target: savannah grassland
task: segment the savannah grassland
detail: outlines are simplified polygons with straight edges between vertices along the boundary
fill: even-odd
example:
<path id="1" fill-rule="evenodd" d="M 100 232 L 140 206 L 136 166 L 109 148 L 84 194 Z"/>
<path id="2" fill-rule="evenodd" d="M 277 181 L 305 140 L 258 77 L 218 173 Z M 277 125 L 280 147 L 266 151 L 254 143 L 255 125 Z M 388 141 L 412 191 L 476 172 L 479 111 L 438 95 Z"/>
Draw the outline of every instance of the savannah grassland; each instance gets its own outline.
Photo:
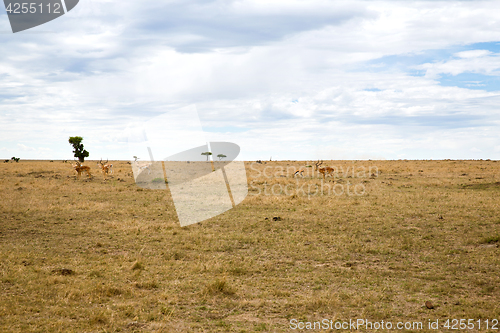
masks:
<path id="1" fill-rule="evenodd" d="M 247 164 L 249 196 L 234 209 L 204 222 L 180 228 L 169 192 L 141 189 L 134 183 L 130 165 L 123 161 L 113 162 L 115 173 L 105 182 L 94 161 L 87 161 L 94 174 L 93 180 L 77 179 L 69 162 L 21 161 L 0 164 L 0 332 L 290 332 L 290 320 L 311 321 L 324 319 L 345 321 L 363 318 L 372 321 L 421 321 L 426 333 L 428 319 L 500 319 L 500 161 L 325 161 L 324 165 L 336 166 L 345 172 L 354 168 L 356 174 L 341 172 L 335 179 L 337 194 L 318 191 L 322 179 L 309 168 L 305 178 L 293 178 L 284 168 L 305 166 L 304 162 L 268 162 L 264 164 Z M 363 186 L 364 195 L 338 194 L 347 184 Z M 434 309 L 425 308 L 425 301 L 431 301 Z M 328 176 L 326 184 L 334 185 Z"/>

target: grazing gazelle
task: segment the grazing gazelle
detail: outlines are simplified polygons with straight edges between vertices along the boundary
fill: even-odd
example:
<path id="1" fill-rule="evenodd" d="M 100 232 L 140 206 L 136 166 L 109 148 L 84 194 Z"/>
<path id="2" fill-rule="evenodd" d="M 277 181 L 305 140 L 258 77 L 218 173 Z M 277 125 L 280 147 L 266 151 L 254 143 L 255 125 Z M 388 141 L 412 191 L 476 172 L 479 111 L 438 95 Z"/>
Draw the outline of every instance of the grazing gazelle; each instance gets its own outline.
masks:
<path id="1" fill-rule="evenodd" d="M 300 168 L 294 173 L 294 177 L 300 174 L 302 178 L 304 177 L 305 167 L 301 167 L 303 168 Z"/>
<path id="2" fill-rule="evenodd" d="M 323 175 L 323 178 L 324 180 L 327 174 L 331 174 L 332 176 L 332 178 L 335 171 L 336 170 L 332 168 L 327 166 L 326 167 L 322 167 L 320 166 L 323 162 L 324 161 L 319 161 L 315 163 L 315 170 L 316 170 Z"/>
<path id="3" fill-rule="evenodd" d="M 104 163 L 102 163 L 102 157 L 100 161 L 97 165 L 101 167 L 104 179 L 104 180 L 106 179 L 106 175 L 111 173 L 113 172 L 112 169 L 113 165 L 111 164 L 107 164 L 109 160 L 107 159 L 108 160 Z"/>
<path id="4" fill-rule="evenodd" d="M 89 178 L 91 178 L 90 167 L 88 166 L 83 166 L 80 162 L 75 160 L 76 164 L 72 166 L 78 174 L 77 173 L 77 178 L 80 178 L 82 172 L 86 172 Z"/>
<path id="5" fill-rule="evenodd" d="M 294 177 L 298 175 L 298 174 L 302 176 L 303 178 L 304 176 L 303 174 L 305 170 L 304 169 L 300 169 L 298 170 L 294 173 Z"/>

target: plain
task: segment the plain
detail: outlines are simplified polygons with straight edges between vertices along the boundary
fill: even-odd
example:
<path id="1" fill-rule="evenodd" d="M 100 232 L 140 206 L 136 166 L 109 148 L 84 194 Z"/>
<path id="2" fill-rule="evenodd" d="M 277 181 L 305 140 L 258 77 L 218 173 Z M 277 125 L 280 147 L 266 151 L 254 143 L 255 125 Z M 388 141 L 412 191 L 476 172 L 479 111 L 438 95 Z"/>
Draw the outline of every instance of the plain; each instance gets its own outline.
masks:
<path id="1" fill-rule="evenodd" d="M 333 177 L 311 172 L 310 163 L 293 161 L 246 163 L 250 195 L 236 208 L 209 220 L 183 228 L 179 227 L 173 203 L 168 191 L 141 189 L 134 183 L 130 163 L 112 160 L 114 173 L 104 181 L 94 160 L 86 162 L 92 169 L 93 179 L 77 178 L 70 164 L 59 161 L 25 161 L 0 163 L 0 332 L 250 332 L 259 331 L 272 332 L 291 331 L 290 320 L 312 322 L 324 319 L 341 322 L 361 318 L 373 321 L 427 321 L 439 319 L 500 319 L 500 163 L 493 161 L 324 161 L 324 165 L 343 170 Z M 365 192 L 341 193 L 340 189 L 356 185 Z M 304 178 L 293 176 L 293 169 L 305 168 Z M 336 193 L 317 190 L 328 185 L 337 189 Z M 371 170 L 363 174 L 344 172 L 354 170 Z M 433 303 L 431 309 L 425 306 L 426 301 Z"/>

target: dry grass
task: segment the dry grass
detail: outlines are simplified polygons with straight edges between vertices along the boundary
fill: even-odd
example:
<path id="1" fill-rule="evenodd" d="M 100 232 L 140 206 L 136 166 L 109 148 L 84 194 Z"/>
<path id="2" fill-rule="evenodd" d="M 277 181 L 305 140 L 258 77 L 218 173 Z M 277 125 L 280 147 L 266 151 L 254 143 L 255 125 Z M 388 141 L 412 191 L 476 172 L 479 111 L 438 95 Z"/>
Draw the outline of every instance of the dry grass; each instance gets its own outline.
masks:
<path id="1" fill-rule="evenodd" d="M 289 331 L 289 319 L 310 321 L 326 318 L 333 320 L 364 318 L 372 320 L 423 321 L 447 318 L 500 319 L 500 164 L 495 161 L 327 161 L 323 164 L 350 170 L 336 179 L 327 178 L 328 186 L 364 186 L 364 195 L 338 195 L 318 190 L 322 186 L 320 177 L 292 178 L 286 167 L 303 168 L 304 162 L 270 162 L 248 166 L 250 190 L 248 198 L 236 208 L 210 220 L 184 228 L 179 227 L 169 191 L 142 190 L 134 184 L 130 166 L 125 162 L 113 162 L 115 173 L 104 182 L 94 162 L 89 162 L 95 178 L 78 180 L 70 165 L 60 162 L 23 161 L 0 164 L 0 291 L 0 332 L 220 332 Z M 367 170 L 365 176 L 358 175 L 362 166 Z M 425 301 L 431 301 L 434 309 L 425 307 Z M 261 174 L 267 166 L 269 178 Z"/>

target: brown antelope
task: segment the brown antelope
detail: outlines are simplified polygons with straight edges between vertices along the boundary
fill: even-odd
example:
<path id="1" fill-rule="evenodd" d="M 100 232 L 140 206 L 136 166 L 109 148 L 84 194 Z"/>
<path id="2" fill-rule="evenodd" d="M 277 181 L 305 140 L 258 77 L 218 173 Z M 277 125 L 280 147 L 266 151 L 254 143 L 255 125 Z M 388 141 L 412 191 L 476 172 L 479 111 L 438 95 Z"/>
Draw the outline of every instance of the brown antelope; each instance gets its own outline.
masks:
<path id="1" fill-rule="evenodd" d="M 294 174 L 294 177 L 298 176 L 296 175 L 301 175 L 302 179 L 304 177 L 304 173 L 306 172 L 307 165 L 306 167 L 299 168 Z"/>
<path id="2" fill-rule="evenodd" d="M 331 174 L 332 176 L 332 178 L 335 171 L 336 170 L 332 168 L 327 166 L 326 167 L 322 167 L 320 166 L 323 162 L 324 161 L 319 161 L 315 163 L 315 170 L 316 170 L 323 175 L 323 178 L 324 180 L 327 174 Z"/>
<path id="3" fill-rule="evenodd" d="M 101 167 L 104 179 L 104 180 L 106 179 L 106 175 L 111 173 L 113 172 L 112 169 L 113 165 L 111 164 L 107 164 L 109 160 L 107 159 L 108 160 L 104 163 L 102 163 L 102 157 L 100 161 L 98 164 Z"/>
<path id="4" fill-rule="evenodd" d="M 78 174 L 77 173 L 77 178 L 80 178 L 82 172 L 86 172 L 89 178 L 90 179 L 92 175 L 91 175 L 90 171 L 90 167 L 88 166 L 83 166 L 80 162 L 75 160 L 76 164 L 74 165 L 73 166 L 75 170 Z"/>
<path id="5" fill-rule="evenodd" d="M 294 177 L 298 175 L 301 175 L 302 179 L 304 177 L 303 172 L 304 174 L 305 170 L 301 168 L 302 169 L 297 170 L 294 174 Z"/>

